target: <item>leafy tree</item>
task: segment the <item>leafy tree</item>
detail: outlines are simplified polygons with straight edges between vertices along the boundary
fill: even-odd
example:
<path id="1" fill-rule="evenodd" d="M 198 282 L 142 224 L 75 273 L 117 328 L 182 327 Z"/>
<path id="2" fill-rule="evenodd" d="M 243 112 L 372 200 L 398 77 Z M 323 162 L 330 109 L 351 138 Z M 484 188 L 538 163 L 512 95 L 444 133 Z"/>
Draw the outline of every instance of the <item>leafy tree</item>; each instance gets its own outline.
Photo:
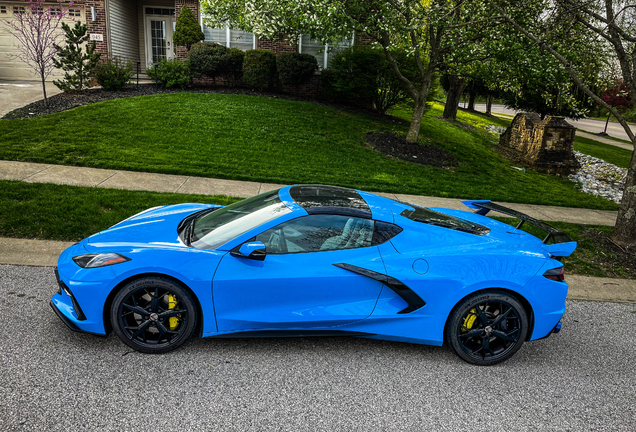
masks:
<path id="1" fill-rule="evenodd" d="M 185 46 L 188 51 L 189 51 L 192 45 L 203 40 L 205 37 L 200 25 L 189 6 L 183 5 L 177 19 L 173 36 L 173 41 L 176 46 Z"/>
<path id="2" fill-rule="evenodd" d="M 299 40 L 300 35 L 305 34 L 324 43 L 335 42 L 350 37 L 353 32 L 365 34 L 382 48 L 391 69 L 405 91 L 415 103 L 407 138 L 411 142 L 417 141 L 427 98 L 444 53 L 451 51 L 468 51 L 463 45 L 470 44 L 470 39 L 448 38 L 451 34 L 459 32 L 477 22 L 487 22 L 491 19 L 483 7 L 483 1 L 445 0 L 403 0 L 397 1 L 375 0 L 298 0 L 291 2 L 287 0 L 269 0 L 257 2 L 229 0 L 202 0 L 201 4 L 208 24 L 217 27 L 227 23 L 232 27 L 252 32 L 258 36 L 273 39 L 287 38 L 292 44 Z M 409 54 L 409 61 L 418 76 L 416 83 L 406 76 L 393 54 L 402 48 Z"/>
<path id="3" fill-rule="evenodd" d="M 616 80 L 612 86 L 606 86 L 601 92 L 601 97 L 605 102 L 619 111 L 624 115 L 625 111 L 634 106 L 634 104 L 629 95 L 626 87 L 621 80 Z M 611 114 L 609 112 L 603 132 L 597 134 L 601 136 L 609 136 L 607 133 L 607 129 Z"/>
<path id="4" fill-rule="evenodd" d="M 31 0 L 24 4 L 24 12 L 15 14 L 13 21 L 7 21 L 8 30 L 18 41 L 17 54 L 8 54 L 8 58 L 17 58 L 24 62 L 37 73 L 41 80 L 45 105 L 48 109 L 48 101 L 45 82 L 54 68 L 53 59 L 57 52 L 56 45 L 58 41 L 62 36 L 58 30 L 60 23 L 69 17 L 69 7 L 73 5 L 73 1 L 69 3 L 68 7 L 61 7 L 45 6 L 45 0 Z"/>
<path id="5" fill-rule="evenodd" d="M 633 31 L 636 27 L 636 10 L 632 0 L 561 0 L 556 2 L 542 1 L 543 12 L 538 19 L 528 19 L 525 8 L 538 2 L 527 0 L 512 2 L 496 0 L 486 0 L 490 6 L 502 16 L 512 28 L 524 35 L 535 46 L 540 48 L 559 62 L 569 75 L 572 82 L 589 97 L 609 111 L 623 127 L 636 149 L 636 136 L 625 119 L 617 109 L 602 99 L 599 89 L 595 91 L 591 81 L 586 79 L 585 65 L 570 59 L 566 48 L 558 43 L 561 35 L 575 29 L 583 29 L 582 35 L 591 40 L 601 39 L 604 43 L 603 48 L 609 50 L 620 66 L 621 77 L 631 99 L 636 101 L 636 35 Z M 636 157 L 632 157 L 626 178 L 624 191 L 613 234 L 613 241 L 628 246 L 636 246 Z M 598 55 L 604 55 L 599 50 Z"/>
<path id="6" fill-rule="evenodd" d="M 57 53 L 53 60 L 55 67 L 64 70 L 65 74 L 63 79 L 52 81 L 56 86 L 65 92 L 77 90 L 81 91 L 84 87 L 85 82 L 90 79 L 93 70 L 98 63 L 102 53 L 95 52 L 96 46 L 95 41 L 83 48 L 81 47 L 88 42 L 87 26 L 78 21 L 72 29 L 67 23 L 62 23 L 62 28 L 65 33 L 65 45 L 63 48 L 58 45 L 54 45 Z"/>

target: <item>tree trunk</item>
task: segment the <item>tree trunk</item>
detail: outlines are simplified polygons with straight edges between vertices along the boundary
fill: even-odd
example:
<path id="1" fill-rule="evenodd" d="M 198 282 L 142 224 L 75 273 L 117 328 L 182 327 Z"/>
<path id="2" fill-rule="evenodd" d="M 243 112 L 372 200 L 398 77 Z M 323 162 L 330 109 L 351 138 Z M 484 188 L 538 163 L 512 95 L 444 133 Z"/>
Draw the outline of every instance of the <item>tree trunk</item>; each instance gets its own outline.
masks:
<path id="1" fill-rule="evenodd" d="M 456 116 L 460 99 L 464 89 L 465 85 L 465 81 L 456 75 L 449 75 L 449 89 L 443 114 L 443 118 L 450 120 L 456 120 Z"/>
<path id="2" fill-rule="evenodd" d="M 488 95 L 487 97 L 486 106 L 486 114 L 488 115 L 492 115 L 492 107 L 493 97 L 492 95 Z"/>
<path id="3" fill-rule="evenodd" d="M 419 132 L 422 120 L 424 110 L 426 103 L 426 97 L 422 98 L 421 96 L 415 100 L 415 104 L 411 121 L 409 128 L 406 139 L 409 142 L 417 142 L 418 140 Z"/>
<path id="4" fill-rule="evenodd" d="M 470 111 L 475 111 L 475 105 L 476 93 L 472 92 L 469 92 L 469 99 L 468 108 L 466 108 Z"/>
<path id="5" fill-rule="evenodd" d="M 44 74 L 41 74 L 41 78 L 43 89 L 44 102 L 45 106 L 47 109 L 49 108 L 47 96 L 46 92 L 45 79 Z"/>
<path id="6" fill-rule="evenodd" d="M 636 246 L 636 150 L 635 150 L 632 155 L 625 183 L 625 187 L 621 203 L 612 237 L 615 242 L 627 246 Z M 631 141 L 635 148 L 636 148 L 636 137 Z"/>

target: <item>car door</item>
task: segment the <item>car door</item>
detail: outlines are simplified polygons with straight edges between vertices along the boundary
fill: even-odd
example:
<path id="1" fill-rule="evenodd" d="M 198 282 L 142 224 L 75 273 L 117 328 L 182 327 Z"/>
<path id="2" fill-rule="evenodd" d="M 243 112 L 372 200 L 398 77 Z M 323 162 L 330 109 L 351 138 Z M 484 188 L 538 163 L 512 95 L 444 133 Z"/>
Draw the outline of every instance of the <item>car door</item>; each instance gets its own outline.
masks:
<path id="1" fill-rule="evenodd" d="M 339 263 L 346 263 L 386 274 L 377 246 L 370 246 L 374 224 L 372 220 L 348 216 L 319 214 L 306 216 L 291 220 L 258 234 L 251 240 L 264 242 L 267 256 L 262 261 L 226 254 L 218 267 L 213 279 L 213 294 L 218 327 L 219 331 L 321 328 L 339 326 L 366 318 L 373 312 L 383 283 L 333 265 Z"/>

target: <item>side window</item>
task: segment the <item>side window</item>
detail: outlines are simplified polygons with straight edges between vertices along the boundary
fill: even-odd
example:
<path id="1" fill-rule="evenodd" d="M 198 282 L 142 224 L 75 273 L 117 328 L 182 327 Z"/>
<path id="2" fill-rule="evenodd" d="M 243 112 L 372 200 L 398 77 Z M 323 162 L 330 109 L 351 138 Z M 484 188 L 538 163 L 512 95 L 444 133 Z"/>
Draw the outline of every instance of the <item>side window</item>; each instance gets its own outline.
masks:
<path id="1" fill-rule="evenodd" d="M 373 234 L 372 245 L 379 245 L 388 241 L 403 231 L 401 227 L 393 224 L 379 221 L 375 221 L 375 229 Z"/>
<path id="2" fill-rule="evenodd" d="M 374 220 L 338 215 L 310 215 L 283 223 L 258 235 L 255 239 L 264 243 L 268 254 L 279 254 L 313 252 L 358 248 L 372 246 L 374 227 Z"/>

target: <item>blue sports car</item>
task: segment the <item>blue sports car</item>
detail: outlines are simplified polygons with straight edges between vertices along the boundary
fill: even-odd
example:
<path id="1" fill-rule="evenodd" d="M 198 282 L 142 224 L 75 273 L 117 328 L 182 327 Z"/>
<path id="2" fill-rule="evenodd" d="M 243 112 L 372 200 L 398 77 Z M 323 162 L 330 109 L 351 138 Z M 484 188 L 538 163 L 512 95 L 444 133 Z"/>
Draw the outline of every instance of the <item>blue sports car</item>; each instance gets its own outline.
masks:
<path id="1" fill-rule="evenodd" d="M 125 344 L 143 353 L 164 353 L 177 348 L 195 334 L 205 337 L 247 337 L 339 335 L 436 345 L 447 343 L 462 360 L 479 365 L 492 365 L 510 358 L 525 341 L 541 339 L 559 331 L 568 289 L 559 257 L 571 255 L 576 246 L 564 233 L 526 215 L 488 201 L 464 201 L 470 211 L 422 207 L 351 189 L 320 185 L 294 185 L 255 196 L 225 207 L 203 204 L 182 204 L 152 208 L 133 216 L 66 249 L 59 258 L 56 275 L 60 290 L 50 299 L 53 310 L 73 330 L 106 336 L 113 329 Z M 484 216 L 493 210 L 520 221 L 515 227 Z M 547 233 L 541 240 L 520 228 L 529 223 Z"/>

